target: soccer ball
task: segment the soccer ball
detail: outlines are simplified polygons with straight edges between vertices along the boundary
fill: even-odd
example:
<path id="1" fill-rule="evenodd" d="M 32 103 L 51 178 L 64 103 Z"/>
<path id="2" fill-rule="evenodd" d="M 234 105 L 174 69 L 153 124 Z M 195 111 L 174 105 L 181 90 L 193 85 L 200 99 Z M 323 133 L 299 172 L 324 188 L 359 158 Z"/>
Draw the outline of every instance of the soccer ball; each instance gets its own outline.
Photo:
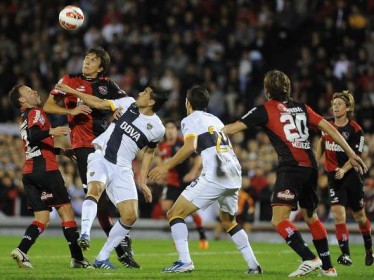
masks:
<path id="1" fill-rule="evenodd" d="M 59 14 L 59 22 L 62 27 L 67 30 L 75 30 L 81 27 L 84 21 L 84 15 L 82 11 L 79 7 L 71 5 L 69 5 L 62 9 Z"/>

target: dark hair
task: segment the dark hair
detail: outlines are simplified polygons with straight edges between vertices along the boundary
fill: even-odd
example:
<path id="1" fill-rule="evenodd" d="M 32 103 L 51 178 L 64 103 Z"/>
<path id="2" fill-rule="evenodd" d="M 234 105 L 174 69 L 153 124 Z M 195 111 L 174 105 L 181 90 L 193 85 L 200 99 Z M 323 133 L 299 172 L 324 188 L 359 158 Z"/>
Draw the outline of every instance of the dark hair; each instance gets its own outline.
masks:
<path id="1" fill-rule="evenodd" d="M 100 67 L 104 68 L 103 69 L 99 74 L 99 76 L 105 76 L 108 74 L 111 63 L 111 60 L 109 54 L 102 48 L 92 48 L 85 54 L 87 55 L 92 53 L 93 54 L 100 58 L 101 62 Z"/>
<path id="2" fill-rule="evenodd" d="M 331 105 L 332 105 L 334 100 L 338 98 L 342 99 L 345 103 L 347 108 L 351 110 L 347 111 L 347 117 L 348 119 L 352 119 L 354 114 L 355 105 L 355 101 L 353 95 L 348 91 L 350 90 L 345 90 L 345 91 L 334 93 L 333 97 L 331 101 Z"/>
<path id="3" fill-rule="evenodd" d="M 209 93 L 207 89 L 201 86 L 195 86 L 187 90 L 187 99 L 190 103 L 192 107 L 193 110 L 199 110 L 206 111 L 207 108 L 209 103 Z"/>
<path id="4" fill-rule="evenodd" d="M 158 112 L 163 105 L 168 99 L 168 94 L 169 92 L 153 85 L 152 85 L 148 87 L 152 89 L 151 95 L 150 93 L 150 98 L 155 101 L 154 106 L 153 104 L 152 111 L 154 112 Z"/>
<path id="5" fill-rule="evenodd" d="M 178 130 L 179 128 L 179 126 L 177 121 L 173 119 L 166 119 L 164 122 L 164 126 L 165 126 L 170 123 L 174 125 Z"/>
<path id="6" fill-rule="evenodd" d="M 9 100 L 11 105 L 18 109 L 22 108 L 21 107 L 21 104 L 19 100 L 20 96 L 19 88 L 25 85 L 23 84 L 19 84 L 14 86 L 13 87 L 9 92 L 8 94 L 9 96 Z"/>
<path id="7" fill-rule="evenodd" d="M 265 74 L 264 81 L 264 86 L 265 92 L 268 96 L 271 99 L 281 101 L 287 101 L 291 99 L 290 95 L 291 89 L 291 84 L 290 80 L 286 74 L 280 71 L 276 70 L 271 70 Z"/>

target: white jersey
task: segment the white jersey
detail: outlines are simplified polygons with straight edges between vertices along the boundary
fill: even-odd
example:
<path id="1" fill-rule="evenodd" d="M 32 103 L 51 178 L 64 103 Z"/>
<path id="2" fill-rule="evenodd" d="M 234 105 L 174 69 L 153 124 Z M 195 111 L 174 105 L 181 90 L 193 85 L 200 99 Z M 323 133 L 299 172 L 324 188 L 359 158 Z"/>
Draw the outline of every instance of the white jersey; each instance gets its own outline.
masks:
<path id="1" fill-rule="evenodd" d="M 214 181 L 220 178 L 220 181 L 225 180 L 228 182 L 228 187 L 237 187 L 241 185 L 241 166 L 233 150 L 230 142 L 227 136 L 222 131 L 224 124 L 214 115 L 201 111 L 193 111 L 190 115 L 183 119 L 181 125 L 184 138 L 187 138 L 194 135 L 198 137 L 197 148 L 197 152 L 201 154 L 203 165 L 203 169 L 201 173 L 207 180 Z"/>
<path id="2" fill-rule="evenodd" d="M 161 140 L 162 140 L 165 132 L 165 128 L 160 119 L 156 114 L 149 116 L 141 114 L 135 104 L 134 98 L 130 97 L 126 97 L 114 100 L 107 100 L 110 104 L 113 110 L 120 108 L 123 110 L 122 116 L 111 124 L 108 129 L 94 140 L 92 142 L 95 147 L 103 151 L 105 159 L 117 165 L 131 167 L 133 161 L 139 151 L 146 146 L 154 149 Z"/>

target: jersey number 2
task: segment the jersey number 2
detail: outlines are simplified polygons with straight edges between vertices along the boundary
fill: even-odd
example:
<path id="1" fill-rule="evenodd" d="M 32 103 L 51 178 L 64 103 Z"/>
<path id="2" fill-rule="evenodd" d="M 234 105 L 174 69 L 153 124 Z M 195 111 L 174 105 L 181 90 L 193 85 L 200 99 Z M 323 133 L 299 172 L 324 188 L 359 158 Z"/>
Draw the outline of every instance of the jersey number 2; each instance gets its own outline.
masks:
<path id="1" fill-rule="evenodd" d="M 293 116 L 288 114 L 285 114 L 280 116 L 280 122 L 285 124 L 283 128 L 285 135 L 288 141 L 292 142 L 295 141 L 304 141 L 308 139 L 309 135 L 309 131 L 307 126 L 306 125 L 307 122 L 305 114 L 300 114 L 296 115 L 295 120 Z"/>
<path id="2" fill-rule="evenodd" d="M 216 149 L 218 153 L 223 152 L 227 152 L 227 146 L 231 147 L 232 149 L 231 144 L 229 140 L 226 135 L 222 132 L 217 132 L 214 126 L 209 126 L 208 129 L 209 133 L 215 138 L 216 138 Z"/>

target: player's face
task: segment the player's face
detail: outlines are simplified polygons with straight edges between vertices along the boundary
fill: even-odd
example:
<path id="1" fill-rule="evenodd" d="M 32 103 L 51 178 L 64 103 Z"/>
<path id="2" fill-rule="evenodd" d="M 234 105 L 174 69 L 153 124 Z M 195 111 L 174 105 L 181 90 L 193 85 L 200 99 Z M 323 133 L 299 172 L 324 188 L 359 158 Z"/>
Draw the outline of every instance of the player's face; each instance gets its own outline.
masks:
<path id="1" fill-rule="evenodd" d="M 37 91 L 34 90 L 27 86 L 22 86 L 19 88 L 20 96 L 20 101 L 31 106 L 32 107 L 39 105 L 41 102 L 40 96 L 38 95 Z"/>
<path id="2" fill-rule="evenodd" d="M 101 63 L 101 59 L 97 55 L 93 53 L 90 53 L 86 55 L 84 59 L 82 68 L 82 72 L 85 77 L 92 78 L 96 78 L 98 75 L 102 70 Z"/>
<path id="3" fill-rule="evenodd" d="M 165 126 L 165 136 L 167 140 L 176 139 L 178 135 L 178 130 L 176 126 L 174 125 L 176 124 L 171 123 L 167 123 Z"/>
<path id="4" fill-rule="evenodd" d="M 140 92 L 136 101 L 136 106 L 139 108 L 143 108 L 147 107 L 152 106 L 154 101 L 151 98 L 152 89 L 149 87 L 148 87 L 142 92 Z"/>
<path id="5" fill-rule="evenodd" d="M 335 98 L 332 103 L 332 108 L 334 117 L 337 118 L 343 117 L 347 115 L 347 111 L 349 111 L 344 100 L 340 98 Z"/>

